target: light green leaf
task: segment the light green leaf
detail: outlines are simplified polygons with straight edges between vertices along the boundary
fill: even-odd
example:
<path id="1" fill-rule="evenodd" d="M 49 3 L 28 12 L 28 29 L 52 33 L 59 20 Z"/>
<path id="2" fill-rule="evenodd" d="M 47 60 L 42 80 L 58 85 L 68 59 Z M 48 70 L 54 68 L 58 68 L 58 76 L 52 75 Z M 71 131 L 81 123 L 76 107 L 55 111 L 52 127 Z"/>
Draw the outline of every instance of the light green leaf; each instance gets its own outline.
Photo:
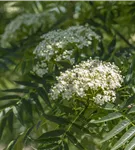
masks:
<path id="1" fill-rule="evenodd" d="M 124 144 L 131 138 L 135 135 L 135 126 L 133 126 L 119 139 L 121 140 L 118 140 L 116 144 L 115 144 L 111 150 L 116 150 Z"/>
<path id="2" fill-rule="evenodd" d="M 128 113 L 128 114 L 135 113 L 135 106 L 133 107 L 132 107 Z"/>
<path id="3" fill-rule="evenodd" d="M 116 110 L 116 108 L 114 104 L 108 103 L 103 107 L 103 109 L 108 110 Z"/>
<path id="4" fill-rule="evenodd" d="M 125 150 L 134 150 L 135 146 L 135 136 L 126 147 Z"/>
<path id="5" fill-rule="evenodd" d="M 128 120 L 123 120 L 119 122 L 110 132 L 106 134 L 104 138 L 101 142 L 101 143 L 106 141 L 113 137 L 119 133 L 124 129 L 130 124 L 130 121 Z"/>
<path id="6" fill-rule="evenodd" d="M 98 120 L 91 120 L 91 123 L 100 123 L 105 122 L 116 119 L 122 117 L 122 114 L 118 112 L 112 112 L 114 113 L 110 113 L 106 116 L 105 116 Z"/>

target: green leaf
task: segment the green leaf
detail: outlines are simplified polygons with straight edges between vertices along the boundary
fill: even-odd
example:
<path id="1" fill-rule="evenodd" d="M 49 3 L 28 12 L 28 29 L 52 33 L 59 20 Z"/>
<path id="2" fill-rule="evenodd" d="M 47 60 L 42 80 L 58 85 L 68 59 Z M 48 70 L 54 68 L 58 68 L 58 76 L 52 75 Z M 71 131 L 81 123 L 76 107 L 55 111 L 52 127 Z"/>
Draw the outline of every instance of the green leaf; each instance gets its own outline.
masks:
<path id="1" fill-rule="evenodd" d="M 30 91 L 28 89 L 24 89 L 14 88 L 16 89 L 12 89 L 2 90 L 2 92 L 9 92 L 22 93 L 28 93 Z"/>
<path id="2" fill-rule="evenodd" d="M 4 109 L 8 107 L 15 106 L 18 101 L 19 100 L 14 100 L 10 102 L 9 102 L 6 104 L 4 104 L 0 106 L 0 110 Z"/>
<path id="3" fill-rule="evenodd" d="M 75 146 L 79 149 L 81 150 L 85 150 L 85 149 L 79 142 L 73 134 L 74 133 L 68 132 L 66 132 L 68 138 L 73 144 Z"/>
<path id="4" fill-rule="evenodd" d="M 34 127 L 34 126 L 31 127 L 26 130 L 26 131 L 21 133 L 15 140 L 11 141 L 8 145 L 4 150 L 22 150 L 25 143 L 24 142 L 26 141 L 26 137 L 27 138 Z"/>
<path id="5" fill-rule="evenodd" d="M 119 122 L 110 132 L 106 134 L 104 138 L 101 142 L 101 143 L 106 141 L 110 139 L 119 133 L 128 126 L 130 125 L 130 121 L 128 120 L 123 120 Z"/>
<path id="6" fill-rule="evenodd" d="M 116 37 L 114 37 L 114 38 L 111 42 L 108 47 L 108 52 L 111 53 L 114 51 L 116 44 Z"/>
<path id="7" fill-rule="evenodd" d="M 129 105 L 133 103 L 134 103 L 135 99 L 135 94 L 133 95 L 127 99 L 126 103 L 121 107 L 124 108 L 125 108 Z"/>
<path id="8" fill-rule="evenodd" d="M 61 117 L 49 115 L 44 114 L 44 117 L 48 120 L 54 122 L 58 124 L 68 124 L 70 122 L 66 119 Z"/>
<path id="9" fill-rule="evenodd" d="M 12 110 L 8 116 L 7 120 L 8 122 L 8 126 L 11 132 L 13 131 L 13 121 L 14 117 L 13 112 Z"/>
<path id="10" fill-rule="evenodd" d="M 63 130 L 58 130 L 60 129 L 56 130 L 55 130 L 44 133 L 37 139 L 35 140 L 37 141 L 43 139 L 54 137 L 60 136 L 66 132 Z"/>
<path id="11" fill-rule="evenodd" d="M 66 113 L 67 114 L 74 114 L 75 112 L 72 108 L 61 104 L 58 104 L 59 107 L 61 111 Z"/>
<path id="12" fill-rule="evenodd" d="M 64 148 L 64 150 L 69 150 L 68 144 L 65 142 L 63 142 Z"/>
<path id="13" fill-rule="evenodd" d="M 32 109 L 32 105 L 30 101 L 25 99 L 22 99 L 22 103 L 23 109 L 22 107 L 23 111 L 26 110 L 26 111 L 31 118 L 30 119 L 34 118 L 33 117 Z"/>
<path id="14" fill-rule="evenodd" d="M 105 122 L 116 119 L 122 117 L 122 114 L 118 112 L 112 112 L 114 113 L 110 113 L 106 116 L 105 116 L 98 120 L 91 120 L 91 123 L 100 123 Z"/>
<path id="15" fill-rule="evenodd" d="M 23 61 L 21 65 L 21 69 L 22 75 L 25 73 L 26 65 L 27 64 L 26 61 Z"/>
<path id="16" fill-rule="evenodd" d="M 12 150 L 22 150 L 24 146 L 24 137 L 26 140 L 26 136 L 29 136 L 27 135 L 31 132 L 28 132 L 32 129 L 30 128 L 28 129 L 24 132 L 23 132 L 18 136 L 17 140 L 15 140 L 14 144 L 12 146 Z"/>
<path id="17" fill-rule="evenodd" d="M 43 79 L 42 78 L 38 76 L 33 74 L 29 74 L 29 77 L 36 82 L 39 83 L 43 84 Z"/>
<path id="18" fill-rule="evenodd" d="M 90 133 L 87 127 L 86 129 L 84 126 L 81 126 L 75 123 L 71 124 L 74 125 L 72 126 L 80 130 L 80 132 L 87 133 L 85 134 L 90 134 Z M 95 124 L 94 123 L 94 125 L 95 125 Z"/>
<path id="19" fill-rule="evenodd" d="M 124 150 L 134 150 L 135 148 L 135 136 L 129 143 Z"/>
<path id="20" fill-rule="evenodd" d="M 8 146 L 3 149 L 4 150 L 12 150 L 12 147 L 14 143 L 14 140 L 13 140 L 7 145 Z"/>
<path id="21" fill-rule="evenodd" d="M 52 143 L 57 142 L 61 140 L 61 138 L 57 136 L 58 137 L 52 137 L 40 139 L 36 139 L 35 142 L 40 143 L 45 143 L 43 142 L 48 143 Z"/>
<path id="22" fill-rule="evenodd" d="M 62 61 L 58 61 L 57 64 L 63 66 L 64 68 L 68 68 L 72 66 L 69 61 L 65 60 L 60 60 Z"/>
<path id="23" fill-rule="evenodd" d="M 20 85 L 26 86 L 34 88 L 37 88 L 37 84 L 31 82 L 25 81 L 13 81 L 16 83 Z"/>
<path id="24" fill-rule="evenodd" d="M 17 95 L 8 95 L 6 96 L 0 97 L 0 100 L 5 100 L 18 99 L 21 97 Z"/>
<path id="25" fill-rule="evenodd" d="M 14 115 L 15 115 L 22 125 L 24 125 L 24 120 L 23 111 L 21 106 L 15 106 L 14 105 L 13 110 Z"/>
<path id="26" fill-rule="evenodd" d="M 34 93 L 30 93 L 31 99 L 32 97 L 35 102 L 38 108 L 38 110 L 42 112 L 43 114 L 44 112 L 44 110 L 39 100 L 37 95 Z"/>
<path id="27" fill-rule="evenodd" d="M 124 144 L 131 138 L 135 135 L 135 126 L 133 126 L 121 137 L 113 147 L 111 150 L 115 150 L 122 146 Z"/>
<path id="28" fill-rule="evenodd" d="M 108 110 L 116 110 L 116 108 L 114 104 L 108 103 L 104 106 L 103 105 L 103 109 Z"/>
<path id="29" fill-rule="evenodd" d="M 135 113 L 135 106 L 131 108 L 128 113 L 129 114 Z"/>
<path id="30" fill-rule="evenodd" d="M 1 121 L 0 128 L 0 140 L 2 138 L 3 132 L 6 125 L 7 119 L 5 116 Z"/>
<path id="31" fill-rule="evenodd" d="M 113 58 L 116 65 L 120 67 L 121 67 L 121 59 L 115 56 Z"/>
<path id="32" fill-rule="evenodd" d="M 28 138 L 28 137 L 34 128 L 35 126 L 34 124 L 32 127 L 28 128 L 25 132 L 23 140 L 24 144 L 25 144 Z"/>
<path id="33" fill-rule="evenodd" d="M 52 150 L 50 149 L 54 150 L 53 149 L 59 146 L 59 144 L 57 143 L 51 143 L 53 144 L 49 144 L 47 145 L 42 147 L 38 147 L 38 150 Z"/>
<path id="34" fill-rule="evenodd" d="M 47 105 L 51 107 L 51 104 L 47 93 L 45 89 L 41 87 L 40 86 L 37 90 L 37 91 L 40 96 L 45 102 Z"/>

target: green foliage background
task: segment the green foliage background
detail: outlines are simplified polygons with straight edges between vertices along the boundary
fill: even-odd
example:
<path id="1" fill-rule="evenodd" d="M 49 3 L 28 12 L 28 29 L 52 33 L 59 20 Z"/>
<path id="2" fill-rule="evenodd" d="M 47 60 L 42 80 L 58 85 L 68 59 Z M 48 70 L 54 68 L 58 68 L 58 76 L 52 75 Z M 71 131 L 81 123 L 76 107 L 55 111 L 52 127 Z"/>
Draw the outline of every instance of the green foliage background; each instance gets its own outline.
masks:
<path id="1" fill-rule="evenodd" d="M 1 19 L 0 24 L 0 77 L 0 133 L 1 142 L 0 143 L 4 145 L 5 150 L 20 150 L 28 146 L 34 150 L 76 150 L 80 149 L 85 150 L 114 150 L 118 149 L 123 150 L 130 150 L 135 149 L 135 117 L 134 119 L 135 110 L 135 48 L 134 44 L 135 40 L 135 2 L 124 2 L 110 1 L 106 2 L 82 1 L 60 1 L 54 2 L 48 1 L 35 1 L 25 2 L 22 1 L 18 2 L 0 2 L 0 15 Z M 95 32 L 101 36 L 101 41 L 94 44 L 92 49 L 88 49 L 92 58 L 100 57 L 98 58 L 101 60 L 113 62 L 120 68 L 124 77 L 124 82 L 122 87 L 118 92 L 117 101 L 113 104 L 107 104 L 101 107 L 92 107 L 86 106 L 82 103 L 78 103 L 77 107 L 66 104 L 63 104 L 61 100 L 51 102 L 47 94 L 51 85 L 56 82 L 55 79 L 56 75 L 55 72 L 41 78 L 31 73 L 32 68 L 34 61 L 33 51 L 42 39 L 40 37 L 44 34 L 50 31 L 60 29 L 65 29 L 73 25 L 87 25 L 94 28 Z M 61 62 L 61 66 L 66 70 L 67 68 L 67 64 Z M 99 45 L 100 51 L 96 50 Z"/>

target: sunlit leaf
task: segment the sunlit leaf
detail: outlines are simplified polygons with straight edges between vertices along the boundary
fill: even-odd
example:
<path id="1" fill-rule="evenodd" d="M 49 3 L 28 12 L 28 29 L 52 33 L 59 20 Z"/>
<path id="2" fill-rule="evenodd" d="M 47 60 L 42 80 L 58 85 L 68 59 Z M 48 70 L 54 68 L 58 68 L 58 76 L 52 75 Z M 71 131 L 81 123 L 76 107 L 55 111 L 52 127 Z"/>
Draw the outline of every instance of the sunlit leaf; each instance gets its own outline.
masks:
<path id="1" fill-rule="evenodd" d="M 124 133 L 124 134 L 117 142 L 112 148 L 111 150 L 115 150 L 122 146 L 123 145 L 131 138 L 135 135 L 135 126 L 133 126 L 129 129 L 128 129 L 126 133 Z"/>
<path id="2" fill-rule="evenodd" d="M 123 120 L 119 122 L 110 132 L 106 134 L 101 142 L 104 142 L 110 139 L 121 132 L 123 130 L 128 126 L 130 125 L 130 121 L 128 120 Z"/>
<path id="3" fill-rule="evenodd" d="M 135 137 L 134 137 L 125 148 L 124 150 L 134 150 L 135 146 Z"/>
<path id="4" fill-rule="evenodd" d="M 116 119 L 122 117 L 122 114 L 118 112 L 112 112 L 114 113 L 110 113 L 107 115 L 98 120 L 91 120 L 91 123 L 101 123 L 105 122 Z"/>

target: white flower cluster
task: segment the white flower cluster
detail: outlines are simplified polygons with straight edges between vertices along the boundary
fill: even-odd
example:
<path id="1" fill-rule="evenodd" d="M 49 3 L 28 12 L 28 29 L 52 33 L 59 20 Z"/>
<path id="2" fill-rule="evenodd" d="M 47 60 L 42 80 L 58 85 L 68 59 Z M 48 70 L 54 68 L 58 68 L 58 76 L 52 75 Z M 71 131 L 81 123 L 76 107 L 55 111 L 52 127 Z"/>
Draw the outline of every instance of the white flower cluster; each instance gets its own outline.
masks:
<path id="1" fill-rule="evenodd" d="M 54 100 L 59 98 L 59 96 L 63 98 L 61 99 L 65 99 L 69 100 L 74 97 L 78 98 L 91 99 L 97 104 L 102 105 L 106 102 L 110 102 L 110 101 L 114 102 L 116 98 L 116 94 L 115 89 L 121 87 L 121 83 L 123 82 L 123 78 L 118 67 L 114 64 L 112 64 L 108 62 L 101 62 L 103 61 L 89 59 L 89 60 L 81 62 L 79 65 L 74 66 L 72 70 L 68 70 L 63 73 L 62 72 L 58 78 L 57 76 L 57 82 L 52 88 L 49 94 L 52 100 L 53 99 Z"/>
<path id="2" fill-rule="evenodd" d="M 65 30 L 62 30 L 52 31 L 42 36 L 42 37 L 44 40 L 38 45 L 34 51 L 34 53 L 37 59 L 38 59 L 41 61 L 46 62 L 47 66 L 50 61 L 53 61 L 54 63 L 62 60 L 66 60 L 70 62 L 72 66 L 75 62 L 74 56 L 74 51 L 77 49 L 81 50 L 82 49 L 86 47 L 91 46 L 92 44 L 93 39 L 100 40 L 100 37 L 93 31 L 89 27 L 79 26 L 72 26 Z M 38 70 L 39 69 L 41 70 L 42 67 L 38 64 L 36 64 L 36 65 L 34 68 L 36 74 L 41 77 L 45 74 L 46 74 L 46 70 L 43 69 L 41 74 Z M 82 52 L 83 54 L 83 51 Z"/>
<path id="3" fill-rule="evenodd" d="M 10 43 L 14 43 L 20 40 L 22 40 L 26 38 L 30 35 L 37 32 L 37 30 L 41 29 L 41 30 L 48 26 L 50 27 L 55 21 L 56 23 L 56 18 L 52 13 L 51 15 L 47 12 L 42 12 L 44 13 L 34 14 L 29 14 L 31 13 L 20 15 L 17 17 L 7 25 L 4 32 L 2 36 L 1 43 L 2 47 L 10 47 Z"/>

